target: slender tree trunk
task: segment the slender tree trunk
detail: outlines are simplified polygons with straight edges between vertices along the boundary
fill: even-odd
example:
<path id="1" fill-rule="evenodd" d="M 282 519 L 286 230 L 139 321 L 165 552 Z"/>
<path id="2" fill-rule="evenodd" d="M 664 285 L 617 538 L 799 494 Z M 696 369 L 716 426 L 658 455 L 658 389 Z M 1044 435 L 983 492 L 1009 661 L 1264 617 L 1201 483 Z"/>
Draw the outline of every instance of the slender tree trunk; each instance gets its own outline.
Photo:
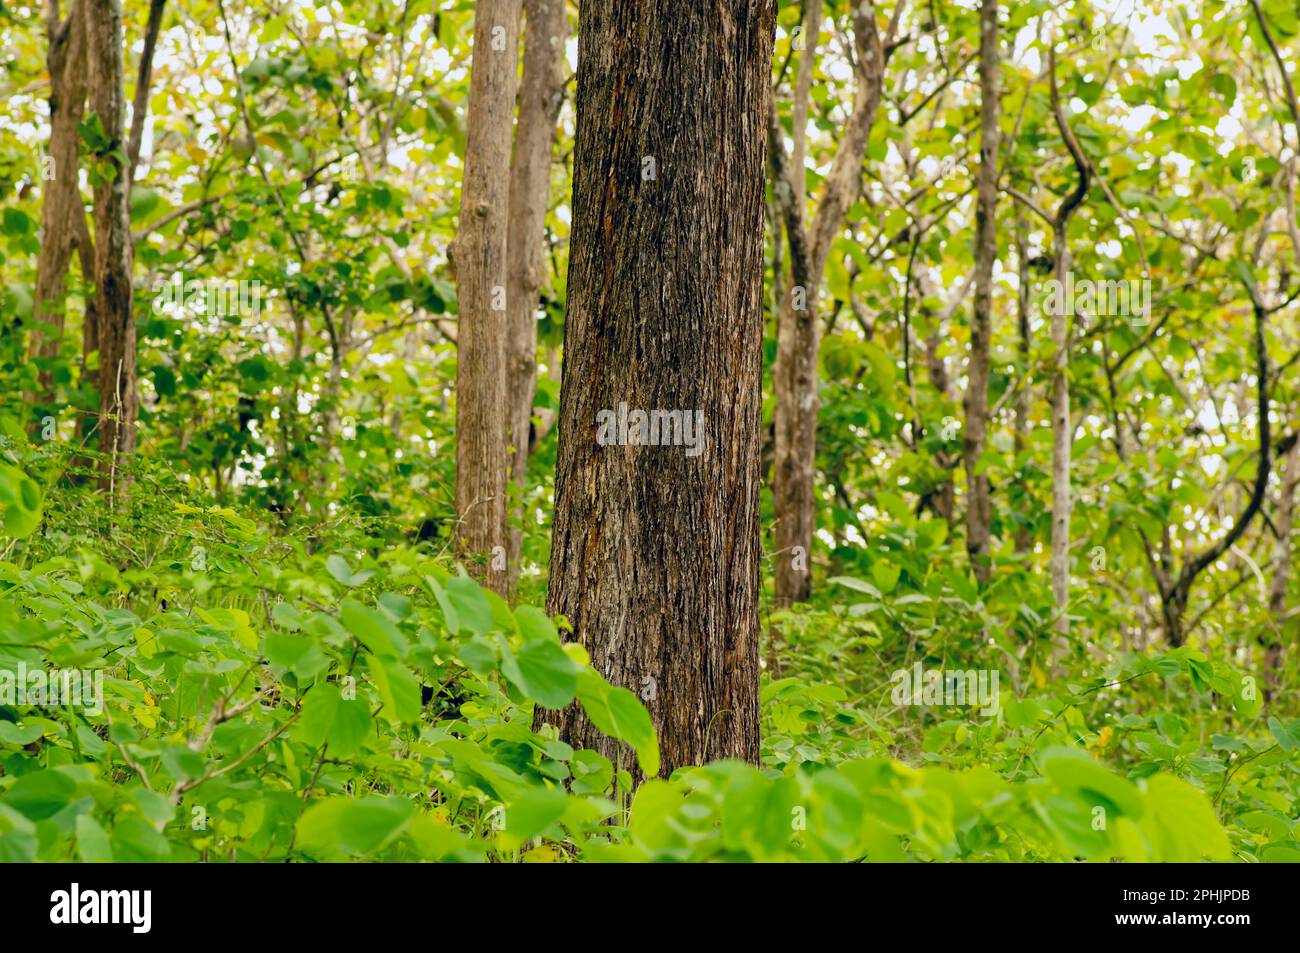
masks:
<path id="1" fill-rule="evenodd" d="M 96 292 L 92 290 L 85 295 L 84 306 L 80 376 L 82 390 L 97 396 L 99 391 L 98 367 L 91 365 L 90 356 L 98 351 L 99 323 Z M 84 209 L 79 209 L 74 221 L 77 255 L 83 283 L 89 288 L 93 287 L 96 273 L 96 253 L 87 214 Z M 85 410 L 78 415 L 77 438 L 78 445 L 83 448 L 87 446 L 98 425 L 98 414 Z M 78 467 L 93 468 L 93 463 L 87 458 L 79 457 L 76 462 Z"/>
<path id="2" fill-rule="evenodd" d="M 1018 276 L 1017 287 L 1017 353 L 1021 367 L 1028 376 L 1031 356 L 1030 299 L 1029 283 L 1031 279 L 1028 262 L 1023 211 L 1017 208 L 1015 220 L 1016 246 Z M 1030 384 L 1027 375 L 1014 400 L 1014 449 L 1018 461 L 1028 444 L 1030 428 Z M 1033 538 L 1031 530 L 1027 526 L 1018 525 L 1014 533 L 1014 544 L 1016 553 L 1026 553 L 1032 548 Z M 1028 483 L 1022 483 L 1021 490 L 1027 511 L 1030 492 Z"/>
<path id="3" fill-rule="evenodd" d="M 992 323 L 992 273 L 997 254 L 996 213 L 999 174 L 1000 116 L 998 0 L 981 0 L 979 68 L 981 99 L 980 163 L 977 180 L 974 303 L 967 374 L 963 455 L 967 486 L 966 530 L 968 552 L 978 581 L 987 583 L 990 573 L 991 500 L 988 477 L 978 471 L 978 463 L 985 445 L 989 410 L 988 393 Z"/>
<path id="4" fill-rule="evenodd" d="M 135 96 L 132 107 L 132 119 L 127 151 L 131 182 L 135 179 L 143 138 L 143 133 L 148 111 L 148 100 L 150 92 L 152 75 L 152 62 L 164 12 L 166 0 L 150 0 L 149 14 L 144 33 L 143 46 L 137 72 Z"/>
<path id="5" fill-rule="evenodd" d="M 535 313 L 544 273 L 545 219 L 549 202 L 551 157 L 556 123 L 563 96 L 567 26 L 565 0 L 525 0 L 525 30 L 523 74 L 509 192 L 511 234 L 508 243 L 507 313 L 508 317 L 507 371 L 509 480 L 516 493 L 522 494 L 526 479 L 533 400 L 536 392 L 537 340 Z M 511 587 L 517 577 L 522 543 L 523 502 L 515 509 L 509 535 L 508 560 Z"/>
<path id="6" fill-rule="evenodd" d="M 778 317 L 777 348 L 773 372 L 775 432 L 773 486 L 776 550 L 774 565 L 775 601 L 778 609 L 809 600 L 811 590 L 810 556 L 815 525 L 815 481 L 816 425 L 819 407 L 818 368 L 820 329 L 816 306 L 821 276 L 812 270 L 806 254 L 791 254 L 791 287 L 783 299 Z"/>
<path id="7" fill-rule="evenodd" d="M 770 0 L 726 0 L 708 7 L 689 0 L 663 0 L 654 4 L 583 4 L 580 21 L 573 211 L 554 526 L 547 609 L 566 615 L 600 675 L 641 695 L 656 722 L 664 775 L 681 766 L 729 756 L 756 763 L 759 755 L 759 457 L 761 398 L 763 171 L 774 19 Z M 667 425 L 661 425 L 658 445 L 622 445 L 601 412 L 620 410 L 672 411 L 695 423 L 696 445 L 666 445 Z M 565 740 L 633 764 L 574 707 L 555 714 Z"/>
<path id="8" fill-rule="evenodd" d="M 500 594 L 508 591 L 506 495 L 506 340 L 508 191 L 518 49 L 519 0 L 482 0 L 476 6 L 466 142 L 458 232 L 452 258 L 459 288 L 456 411 L 456 505 L 458 516 L 457 549 L 475 575 Z"/>
<path id="9" fill-rule="evenodd" d="M 1052 465 L 1052 498 L 1050 580 L 1057 613 L 1053 629 L 1061 636 L 1068 635 L 1069 565 L 1071 499 L 1070 472 L 1072 437 L 1068 380 L 1070 329 L 1073 317 L 1073 304 L 1067 300 L 1065 307 L 1053 308 L 1050 316 L 1053 357 L 1050 395 L 1053 444 Z M 1066 234 L 1068 222 L 1059 218 L 1054 227 L 1053 275 L 1057 281 L 1065 284 L 1071 265 Z"/>
<path id="10" fill-rule="evenodd" d="M 844 128 L 811 227 L 805 226 L 803 204 L 803 166 L 786 157 L 774 109 L 769 116 L 769 140 L 774 176 L 774 191 L 782 208 L 790 248 L 791 284 L 779 311 L 774 379 L 774 441 L 773 496 L 776 540 L 775 601 L 778 609 L 809 598 L 811 587 L 810 560 L 815 521 L 816 434 L 819 404 L 818 377 L 820 330 L 816 304 L 831 245 L 861 184 L 863 159 L 878 109 L 883 84 L 884 56 L 873 3 L 863 0 L 851 9 L 858 69 L 854 107 Z M 821 14 L 817 4 L 805 6 L 807 55 L 811 58 Z M 795 135 L 795 160 L 803 148 L 802 137 Z M 806 90 L 801 70 L 800 90 Z"/>
<path id="11" fill-rule="evenodd" d="M 118 473 L 120 461 L 134 454 L 139 403 L 136 367 L 136 329 L 133 309 L 132 258 L 128 197 L 130 168 L 122 155 L 126 146 L 122 11 L 119 0 L 87 0 L 90 101 L 110 142 L 110 154 L 102 158 L 110 174 L 94 188 L 97 309 L 99 318 L 100 449 L 106 456 L 101 465 L 101 486 L 121 486 L 129 477 Z"/>
<path id="12" fill-rule="evenodd" d="M 44 182 L 41 241 L 38 259 L 33 321 L 36 325 L 31 348 L 36 359 L 50 359 L 59 353 L 65 321 L 66 272 L 78 241 L 77 218 L 85 216 L 78 176 L 79 125 L 83 118 L 86 92 L 86 31 L 84 11 L 85 0 L 74 4 L 62 24 L 58 19 L 57 7 L 50 9 L 47 24 L 50 40 L 47 61 L 51 87 L 50 98 L 51 131 L 46 162 L 43 166 Z M 40 369 L 39 399 L 46 404 L 53 399 L 50 369 Z M 52 325 L 55 332 L 47 335 L 40 325 Z"/>
<path id="13" fill-rule="evenodd" d="M 1292 433 L 1289 445 L 1282 457 L 1283 469 L 1276 516 L 1274 522 L 1277 534 L 1273 552 L 1272 571 L 1269 594 L 1269 609 L 1274 621 L 1274 636 L 1266 649 L 1265 664 L 1266 697 L 1271 699 L 1277 691 L 1284 645 L 1287 611 L 1286 600 L 1291 568 L 1293 534 L 1297 486 L 1300 482 L 1300 440 Z"/>
<path id="14" fill-rule="evenodd" d="M 1069 357 L 1074 317 L 1074 305 L 1069 276 L 1071 260 L 1068 244 L 1068 227 L 1070 218 L 1087 197 L 1092 169 L 1069 125 L 1061 104 L 1057 83 L 1055 50 L 1053 46 L 1049 51 L 1049 71 L 1051 87 L 1051 102 L 1057 127 L 1074 162 L 1078 179 L 1075 189 L 1063 199 L 1053 220 L 1053 277 L 1062 284 L 1061 307 L 1051 308 L 1051 335 L 1053 346 L 1053 367 L 1050 396 L 1053 443 L 1052 474 L 1053 503 L 1052 508 L 1050 578 L 1057 612 L 1054 624 L 1058 654 L 1069 649 L 1066 640 L 1069 630 L 1068 607 L 1070 583 L 1070 526 L 1071 506 L 1070 465 L 1073 433 L 1069 407 Z"/>
<path id="15" fill-rule="evenodd" d="M 921 300 L 920 307 L 929 329 L 924 341 L 925 359 L 928 377 L 933 388 L 946 404 L 952 400 L 952 384 L 946 360 L 941 351 L 943 339 L 942 330 L 943 316 L 925 303 L 935 297 L 936 291 L 924 266 L 917 273 L 917 287 Z M 952 526 L 956 517 L 954 484 L 951 476 L 947 476 L 929 492 L 929 502 L 935 513 Z M 938 467 L 948 474 L 951 461 L 946 451 L 940 450 L 936 455 L 935 461 Z"/>

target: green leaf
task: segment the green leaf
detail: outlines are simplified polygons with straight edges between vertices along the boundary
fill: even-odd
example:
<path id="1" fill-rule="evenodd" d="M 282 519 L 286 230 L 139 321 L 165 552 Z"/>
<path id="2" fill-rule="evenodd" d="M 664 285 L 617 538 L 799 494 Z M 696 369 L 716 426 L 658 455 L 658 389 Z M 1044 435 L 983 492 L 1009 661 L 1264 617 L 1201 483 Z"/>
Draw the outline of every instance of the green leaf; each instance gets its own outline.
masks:
<path id="1" fill-rule="evenodd" d="M 1232 857 L 1230 844 L 1216 817 L 1208 798 L 1185 782 L 1168 775 L 1161 774 L 1147 779 L 1147 812 L 1140 825 L 1156 849 L 1156 859 L 1165 862 L 1195 862 L 1203 859 L 1226 860 Z"/>
<path id="2" fill-rule="evenodd" d="M 132 816 L 117 822 L 113 829 L 110 840 L 112 854 L 115 862 L 130 863 L 150 863 L 168 860 L 172 849 L 165 838 L 152 824 L 140 817 Z"/>
<path id="3" fill-rule="evenodd" d="M 589 669 L 584 668 L 577 674 L 577 694 L 589 718 L 598 729 L 609 736 L 627 743 L 635 750 L 642 772 L 648 777 L 653 777 L 659 773 L 660 759 L 658 740 L 651 718 L 636 696 L 628 689 L 611 686 Z"/>
<path id="4" fill-rule="evenodd" d="M 480 586 L 470 578 L 463 576 L 451 578 L 446 587 L 446 591 L 461 626 L 478 635 L 486 635 L 492 628 L 492 611 L 490 603 Z"/>
<path id="5" fill-rule="evenodd" d="M 272 664 L 291 672 L 300 679 L 309 680 L 329 666 L 330 662 L 316 642 L 308 637 L 277 632 L 268 634 L 263 641 L 263 653 Z"/>
<path id="6" fill-rule="evenodd" d="M 526 642 L 544 639 L 558 642 L 559 638 L 557 630 L 551 620 L 541 609 L 528 605 L 522 605 L 515 609 L 515 618 L 521 634 Z"/>
<path id="7" fill-rule="evenodd" d="M 1268 726 L 1271 734 L 1283 750 L 1289 752 L 1296 750 L 1300 743 L 1295 733 L 1286 726 L 1275 716 L 1269 716 L 1268 721 Z"/>
<path id="8" fill-rule="evenodd" d="M 1077 749 L 1058 747 L 1050 749 L 1041 757 L 1041 768 L 1044 776 L 1055 783 L 1061 791 L 1082 804 L 1086 826 L 1091 826 L 1092 810 L 1098 807 L 1104 808 L 1108 821 L 1121 815 L 1136 819 L 1143 815 L 1146 805 L 1138 789 L 1130 782 L 1113 773 Z M 1091 836 L 1075 839 L 1074 843 L 1091 841 Z M 1072 817 L 1074 809 L 1069 808 Z"/>
<path id="9" fill-rule="evenodd" d="M 398 628 L 384 615 L 365 607 L 354 601 L 345 599 L 341 604 L 339 616 L 343 626 L 375 655 L 393 658 L 405 657 L 408 648 L 407 641 Z"/>
<path id="10" fill-rule="evenodd" d="M 362 748 L 372 728 L 372 718 L 364 702 L 356 699 L 345 701 L 336 683 L 326 682 L 312 688 L 304 698 L 298 738 L 313 747 L 328 743 L 330 756 L 344 759 L 349 758 Z"/>
<path id="11" fill-rule="evenodd" d="M 505 809 L 506 832 L 521 841 L 540 835 L 563 816 L 568 806 L 568 798 L 563 790 L 551 788 L 532 789 L 512 802 Z"/>
<path id="12" fill-rule="evenodd" d="M 100 824 L 88 814 L 77 815 L 75 826 L 78 855 L 83 862 L 113 862 L 113 854 L 109 836 Z"/>
<path id="13" fill-rule="evenodd" d="M 383 702 L 382 712 L 389 718 L 405 724 L 413 723 L 419 720 L 421 705 L 420 687 L 413 675 L 397 660 L 373 656 L 369 661 L 369 668 L 376 688 Z"/>
<path id="14" fill-rule="evenodd" d="M 306 852 L 328 855 L 369 855 L 378 851 L 401 835 L 415 815 L 416 809 L 411 801 L 403 797 L 370 795 L 360 799 L 333 798 L 311 806 L 300 817 L 297 824 L 298 843 Z"/>
<path id="15" fill-rule="evenodd" d="M 52 816 L 65 807 L 75 797 L 76 783 L 65 772 L 55 769 L 46 769 L 23 775 L 0 797 L 1 801 L 33 821 L 38 821 Z"/>
<path id="16" fill-rule="evenodd" d="M 456 610 L 442 585 L 432 575 L 426 575 L 425 580 L 435 597 L 443 614 L 445 624 L 449 633 L 454 636 L 460 631 L 459 615 Z"/>
<path id="17" fill-rule="evenodd" d="M 897 584 L 900 576 L 900 568 L 895 564 L 886 562 L 878 559 L 871 567 L 872 577 L 881 594 L 887 594 L 893 591 Z"/>
<path id="18" fill-rule="evenodd" d="M 327 557 L 326 564 L 328 570 L 335 580 L 349 587 L 356 587 L 361 585 L 374 575 L 375 571 L 370 569 L 361 571 L 354 574 L 345 558 L 337 554 Z"/>
<path id="19" fill-rule="evenodd" d="M 572 701 L 576 690 L 578 667 L 563 650 L 557 641 L 543 639 L 528 643 L 507 663 L 503 652 L 502 671 L 524 694 L 544 707 L 554 709 L 562 708 Z"/>

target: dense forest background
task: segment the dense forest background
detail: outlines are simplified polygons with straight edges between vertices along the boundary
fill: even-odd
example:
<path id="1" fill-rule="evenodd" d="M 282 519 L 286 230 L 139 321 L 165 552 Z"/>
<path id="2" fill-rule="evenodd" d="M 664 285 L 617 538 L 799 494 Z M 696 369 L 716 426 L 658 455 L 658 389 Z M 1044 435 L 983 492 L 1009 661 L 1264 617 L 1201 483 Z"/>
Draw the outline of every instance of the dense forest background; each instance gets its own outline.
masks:
<path id="1" fill-rule="evenodd" d="M 1300 860 L 1295 519 L 1300 468 L 1300 110 L 1295 89 L 1300 20 L 1291 1 L 726 0 L 720 4 L 414 0 L 2 0 L 0 21 L 0 860 Z"/>

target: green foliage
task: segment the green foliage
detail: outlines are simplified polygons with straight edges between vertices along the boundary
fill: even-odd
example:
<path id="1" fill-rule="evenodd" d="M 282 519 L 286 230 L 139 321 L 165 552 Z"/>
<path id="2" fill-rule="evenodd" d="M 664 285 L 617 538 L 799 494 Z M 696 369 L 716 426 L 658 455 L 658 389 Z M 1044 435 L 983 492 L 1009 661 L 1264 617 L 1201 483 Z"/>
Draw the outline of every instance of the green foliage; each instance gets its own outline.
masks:
<path id="1" fill-rule="evenodd" d="M 45 532 L 23 544 L 21 560 L 0 562 L 0 671 L 70 669 L 103 675 L 102 703 L 67 706 L 0 696 L 0 857 L 18 860 L 596 860 L 1166 860 L 1294 858 L 1299 721 L 1264 717 L 1249 680 L 1193 649 L 1123 655 L 1099 675 L 1028 685 L 1001 698 L 998 712 L 898 707 L 884 685 L 859 679 L 866 657 L 900 669 L 914 661 L 899 629 L 947 631 L 966 608 L 955 588 L 925 591 L 925 548 L 914 538 L 900 567 L 840 580 L 851 601 L 787 615 L 786 677 L 764 680 L 764 766 L 717 762 L 642 784 L 630 800 L 616 764 L 532 727 L 534 708 L 582 704 L 599 729 L 625 742 L 648 774 L 658 773 L 658 746 L 649 716 L 632 691 L 605 683 L 544 613 L 526 604 L 512 609 L 424 549 L 340 532 L 309 547 L 231 509 L 185 502 L 184 490 L 152 491 L 144 480 L 110 531 L 117 555 L 62 513 L 84 490 L 58 490 L 47 503 Z M 921 638 L 915 647 L 933 665 L 945 642 Z M 166 516 L 174 536 L 160 540 L 150 528 Z M 1185 699 L 1178 715 L 1158 702 L 1172 695 Z M 49 465 L 52 458 L 28 451 L 27 466 Z M 194 539 L 203 539 L 205 563 L 195 562 Z M 120 554 L 147 549 L 147 565 Z"/>

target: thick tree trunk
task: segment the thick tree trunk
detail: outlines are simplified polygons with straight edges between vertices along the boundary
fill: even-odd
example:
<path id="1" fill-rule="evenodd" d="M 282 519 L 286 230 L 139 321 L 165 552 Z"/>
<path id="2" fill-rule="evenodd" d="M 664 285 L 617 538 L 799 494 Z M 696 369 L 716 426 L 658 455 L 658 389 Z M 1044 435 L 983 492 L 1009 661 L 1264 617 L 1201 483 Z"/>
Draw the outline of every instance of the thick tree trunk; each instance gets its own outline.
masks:
<path id="1" fill-rule="evenodd" d="M 566 615 L 600 675 L 641 695 L 657 725 L 664 775 L 682 765 L 729 757 L 756 763 L 759 755 L 759 456 L 761 397 L 763 170 L 773 33 L 771 0 L 726 0 L 708 7 L 686 0 L 664 0 L 655 4 L 585 4 L 581 8 L 571 250 L 548 610 Z M 657 445 L 619 445 L 622 435 L 599 427 L 598 414 L 671 411 L 696 425 L 682 445 L 668 445 L 663 427 Z M 568 743 L 598 749 L 628 768 L 633 763 L 575 707 L 552 714 Z"/>
<path id="2" fill-rule="evenodd" d="M 458 233 L 452 255 L 458 285 L 456 505 L 458 515 L 457 550 L 480 580 L 502 595 L 508 591 L 506 495 L 506 303 L 508 191 L 518 49 L 519 0 L 482 0 L 476 5 L 466 141 Z"/>
<path id="3" fill-rule="evenodd" d="M 509 404 L 507 427 L 509 482 L 522 495 L 526 479 L 533 400 L 536 392 L 537 342 L 535 314 L 544 273 L 545 219 L 549 203 L 551 158 L 556 123 L 563 96 L 567 23 L 564 0 L 526 0 L 523 74 L 509 192 L 511 234 L 508 243 L 508 289 L 507 397 Z M 522 540 L 523 505 L 516 508 L 509 534 L 509 576 L 512 584 L 517 577 Z"/>
<path id="4" fill-rule="evenodd" d="M 37 326 L 32 340 L 32 354 L 39 359 L 48 359 L 59 354 L 65 321 L 66 274 L 78 240 L 77 219 L 85 214 L 79 187 L 78 166 L 79 135 L 77 129 L 83 117 L 86 93 L 86 58 L 85 0 L 70 9 L 67 19 L 60 25 L 55 8 L 49 21 L 50 43 L 47 59 L 51 88 L 50 103 L 51 127 L 42 209 L 41 244 L 38 258 L 33 320 Z M 43 368 L 40 373 L 39 399 L 46 403 L 52 400 L 51 370 Z M 41 324 L 53 325 L 54 333 L 46 334 Z"/>
<path id="5" fill-rule="evenodd" d="M 978 472 L 978 462 L 985 446 L 989 409 L 988 393 L 992 314 L 992 272 L 997 253 L 996 214 L 999 172 L 1000 116 L 998 0 L 981 0 L 979 68 L 981 99 L 980 163 L 977 180 L 974 303 L 967 374 L 963 455 L 967 486 L 966 514 L 967 548 L 977 579 L 987 583 L 990 573 L 991 500 L 988 476 Z"/>
<path id="6" fill-rule="evenodd" d="M 136 367 L 136 330 L 133 310 L 132 259 L 128 196 L 130 169 L 122 157 L 126 146 L 122 11 L 119 0 L 86 0 L 91 103 L 111 144 L 111 154 L 103 157 L 112 174 L 94 188 L 97 307 L 99 326 L 100 449 L 106 456 L 101 464 L 101 485 L 107 488 L 129 481 L 129 474 L 119 474 L 120 463 L 135 452 L 139 400 Z"/>

